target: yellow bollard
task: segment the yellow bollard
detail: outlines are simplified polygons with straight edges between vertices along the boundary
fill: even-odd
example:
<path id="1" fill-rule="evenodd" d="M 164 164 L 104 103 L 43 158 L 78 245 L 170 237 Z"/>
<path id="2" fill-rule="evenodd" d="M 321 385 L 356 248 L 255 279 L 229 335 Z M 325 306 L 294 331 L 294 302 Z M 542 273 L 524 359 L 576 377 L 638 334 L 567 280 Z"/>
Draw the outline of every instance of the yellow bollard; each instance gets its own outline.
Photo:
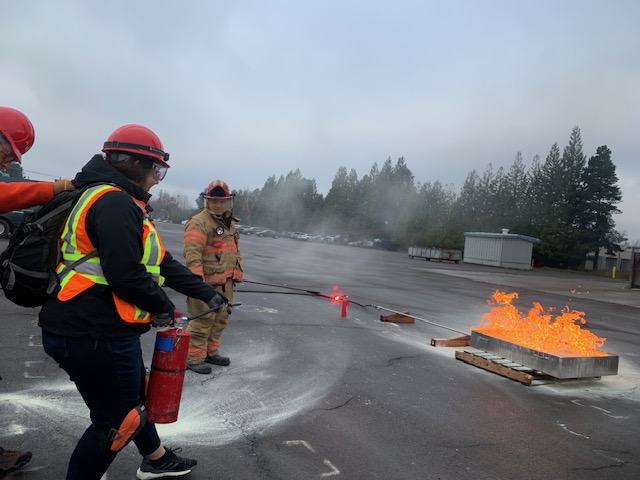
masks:
<path id="1" fill-rule="evenodd" d="M 614 278 L 615 280 L 616 276 L 616 268 L 614 265 L 612 268 L 612 278 Z"/>

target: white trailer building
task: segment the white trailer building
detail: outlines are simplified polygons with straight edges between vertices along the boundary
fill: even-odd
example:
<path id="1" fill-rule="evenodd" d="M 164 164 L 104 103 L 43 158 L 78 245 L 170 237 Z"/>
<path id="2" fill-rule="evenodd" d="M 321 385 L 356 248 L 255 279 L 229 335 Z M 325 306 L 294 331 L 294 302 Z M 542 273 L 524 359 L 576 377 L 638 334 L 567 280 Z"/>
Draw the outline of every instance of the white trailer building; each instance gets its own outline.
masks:
<path id="1" fill-rule="evenodd" d="M 463 262 L 477 264 L 524 270 L 532 270 L 532 255 L 533 245 L 540 243 L 539 239 L 523 235 L 508 233 L 507 228 L 500 233 L 470 232 L 464 232 L 465 240 L 463 258 Z"/>

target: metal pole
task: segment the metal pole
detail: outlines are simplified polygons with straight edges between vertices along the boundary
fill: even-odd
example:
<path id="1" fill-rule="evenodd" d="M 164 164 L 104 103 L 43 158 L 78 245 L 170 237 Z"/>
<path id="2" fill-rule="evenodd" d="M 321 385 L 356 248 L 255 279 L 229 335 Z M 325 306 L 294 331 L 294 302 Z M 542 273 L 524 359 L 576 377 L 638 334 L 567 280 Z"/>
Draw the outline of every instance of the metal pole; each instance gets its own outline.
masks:
<path id="1" fill-rule="evenodd" d="M 449 327 L 418 317 L 402 312 L 397 311 L 380 306 L 376 305 L 370 305 L 377 309 L 387 311 L 401 315 L 410 317 L 428 324 L 432 325 L 452 331 L 458 333 L 465 335 L 468 335 L 468 333 Z"/>

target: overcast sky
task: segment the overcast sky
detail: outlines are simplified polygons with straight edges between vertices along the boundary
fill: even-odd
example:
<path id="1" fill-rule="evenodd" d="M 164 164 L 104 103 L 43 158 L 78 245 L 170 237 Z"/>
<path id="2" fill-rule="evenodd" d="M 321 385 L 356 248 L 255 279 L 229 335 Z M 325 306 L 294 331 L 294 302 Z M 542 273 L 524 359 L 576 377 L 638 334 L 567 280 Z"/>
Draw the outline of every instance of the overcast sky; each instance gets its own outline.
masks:
<path id="1" fill-rule="evenodd" d="M 471 169 L 482 173 L 489 163 L 508 170 L 520 150 L 528 167 L 536 153 L 544 160 L 554 142 L 564 149 L 574 126 L 580 127 L 585 155 L 590 158 L 601 144 L 610 147 L 623 195 L 622 214 L 614 216 L 617 229 L 640 241 L 640 133 L 640 1 L 545 0 L 533 2 L 505 0 L 390 1 L 332 0 L 228 1 L 204 0 L 72 0 L 11 2 L 0 0 L 2 25 L 0 56 L 0 104 L 24 110 L 36 126 L 36 143 L 22 163 L 30 178 L 72 177 L 100 147 L 114 129 L 126 123 L 140 123 L 157 132 L 171 156 L 171 169 L 159 189 L 194 197 L 213 179 L 222 178 L 234 189 L 261 188 L 268 177 L 300 168 L 303 177 L 316 180 L 319 193 L 327 194 L 340 165 L 364 177 L 374 163 L 403 156 L 417 183 L 438 181 L 452 185 L 457 193 Z"/>

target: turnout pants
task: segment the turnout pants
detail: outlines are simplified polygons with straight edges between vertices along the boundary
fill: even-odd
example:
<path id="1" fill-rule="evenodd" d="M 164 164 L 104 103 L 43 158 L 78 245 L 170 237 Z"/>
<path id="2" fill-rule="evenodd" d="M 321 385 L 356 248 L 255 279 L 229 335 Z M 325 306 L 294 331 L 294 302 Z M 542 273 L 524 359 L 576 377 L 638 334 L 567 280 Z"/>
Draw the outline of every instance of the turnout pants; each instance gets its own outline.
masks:
<path id="1" fill-rule="evenodd" d="M 226 312 L 213 313 L 191 320 L 187 328 L 191 335 L 187 363 L 191 365 L 199 364 L 204 362 L 206 356 L 212 356 L 218 354 L 218 350 L 221 344 L 221 336 L 228 323 L 229 314 Z M 190 316 L 209 309 L 209 307 L 206 303 L 196 299 L 188 298 L 187 303 L 188 312 Z M 216 290 L 227 298 L 229 303 L 233 303 L 233 281 L 229 278 L 224 285 L 218 285 L 214 286 Z"/>

